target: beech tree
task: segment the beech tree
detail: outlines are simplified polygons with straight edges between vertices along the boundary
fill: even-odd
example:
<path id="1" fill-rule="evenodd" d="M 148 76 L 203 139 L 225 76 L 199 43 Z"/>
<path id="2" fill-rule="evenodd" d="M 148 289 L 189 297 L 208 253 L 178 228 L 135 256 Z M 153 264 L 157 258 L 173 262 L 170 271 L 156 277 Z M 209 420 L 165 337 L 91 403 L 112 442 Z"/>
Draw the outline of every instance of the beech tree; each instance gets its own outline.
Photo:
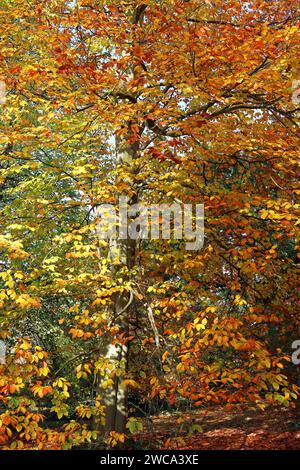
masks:
<path id="1" fill-rule="evenodd" d="M 158 397 L 174 404 L 182 397 L 195 405 L 221 404 L 230 409 L 250 402 L 262 409 L 273 405 L 292 406 L 300 392 L 290 371 L 290 346 L 300 327 L 295 307 L 297 300 L 297 224 L 299 210 L 297 178 L 299 133 L 298 128 L 299 106 L 292 98 L 293 81 L 299 77 L 299 40 L 296 3 L 287 1 L 187 0 L 53 0 L 37 1 L 0 1 L 0 42 L 1 78 L 6 84 L 6 100 L 1 106 L 1 212 L 0 337 L 10 345 L 5 364 L 0 364 L 0 445 L 4 448 L 67 449 L 94 440 L 114 446 L 124 442 L 126 433 L 142 429 L 140 420 L 128 414 L 128 392 L 145 401 Z M 106 203 L 117 207 L 122 196 L 130 205 L 205 204 L 205 237 L 203 248 L 187 251 L 185 239 L 101 238 L 99 208 Z M 46 318 L 63 335 L 68 336 L 76 352 L 57 369 L 51 349 L 46 352 L 30 327 L 39 318 Z M 81 403 L 72 376 L 65 371 L 72 370 L 82 387 L 89 389 L 90 399 Z M 43 410 L 47 405 L 64 424 L 49 428 Z M 76 397 L 76 420 L 70 412 L 70 400 Z"/>

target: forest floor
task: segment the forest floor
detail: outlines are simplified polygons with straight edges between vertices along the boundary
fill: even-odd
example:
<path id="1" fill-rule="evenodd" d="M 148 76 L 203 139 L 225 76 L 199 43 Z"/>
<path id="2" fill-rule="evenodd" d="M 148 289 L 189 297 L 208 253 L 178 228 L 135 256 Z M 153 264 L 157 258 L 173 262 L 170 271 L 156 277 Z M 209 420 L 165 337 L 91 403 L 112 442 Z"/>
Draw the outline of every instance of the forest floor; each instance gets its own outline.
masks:
<path id="1" fill-rule="evenodd" d="M 220 407 L 216 407 L 212 409 L 187 412 L 166 413 L 152 418 L 144 422 L 144 431 L 137 434 L 135 440 L 138 447 L 146 449 L 170 449 L 213 450 L 300 450 L 300 414 L 292 410 L 276 409 L 264 411 L 256 410 L 246 407 L 241 411 L 227 411 Z"/>

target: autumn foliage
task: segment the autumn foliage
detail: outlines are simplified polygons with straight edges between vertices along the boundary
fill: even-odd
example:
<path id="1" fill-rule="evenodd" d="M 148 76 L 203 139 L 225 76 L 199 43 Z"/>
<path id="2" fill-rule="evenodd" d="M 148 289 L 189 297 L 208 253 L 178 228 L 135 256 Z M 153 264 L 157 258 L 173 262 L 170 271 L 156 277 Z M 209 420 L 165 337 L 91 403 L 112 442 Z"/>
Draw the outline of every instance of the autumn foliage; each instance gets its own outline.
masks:
<path id="1" fill-rule="evenodd" d="M 157 400 L 172 408 L 186 402 L 195 407 L 219 405 L 230 411 L 248 403 L 263 410 L 273 406 L 294 407 L 299 395 L 295 370 L 290 361 L 292 340 L 299 339 L 297 277 L 299 222 L 298 186 L 299 106 L 292 98 L 292 83 L 299 78 L 299 36 L 295 1 L 180 0 L 46 0 L 42 1 L 0 0 L 0 78 L 6 84 L 6 99 L 0 110 L 0 338 L 8 344 L 6 362 L 0 365 L 0 449 L 67 449 L 91 445 L 123 446 L 128 434 L 141 431 L 142 423 L 136 411 Z M 97 206 L 104 203 L 116 204 L 120 195 L 145 204 L 205 204 L 205 240 L 202 250 L 186 251 L 184 240 L 141 240 L 136 243 L 127 262 L 111 257 L 109 240 L 99 240 Z M 128 394 L 125 429 L 105 429 L 106 397 L 117 382 Z M 118 363 L 103 352 L 103 344 L 126 348 L 127 356 Z M 126 306 L 114 317 L 119 298 Z"/>

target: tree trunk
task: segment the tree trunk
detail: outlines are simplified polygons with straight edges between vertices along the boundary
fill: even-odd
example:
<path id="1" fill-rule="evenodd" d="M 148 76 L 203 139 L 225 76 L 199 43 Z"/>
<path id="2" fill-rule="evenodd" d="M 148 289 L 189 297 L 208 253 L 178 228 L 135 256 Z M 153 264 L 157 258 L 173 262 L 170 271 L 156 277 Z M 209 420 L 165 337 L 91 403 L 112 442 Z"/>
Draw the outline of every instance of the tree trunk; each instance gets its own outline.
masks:
<path id="1" fill-rule="evenodd" d="M 128 369 L 128 343 L 124 344 L 118 344 L 113 342 L 103 345 L 103 352 L 102 357 L 104 356 L 111 365 L 112 369 L 110 374 L 113 384 L 104 390 L 100 387 L 103 382 L 103 377 L 99 377 L 98 390 L 106 409 L 105 420 L 105 425 L 100 430 L 102 434 L 106 435 L 112 431 L 116 431 L 120 433 L 125 433 L 128 413 L 127 404 L 127 389 L 123 382 L 124 376 Z M 136 240 L 132 240 L 127 237 L 126 239 L 111 239 L 109 249 L 109 258 L 111 262 L 111 272 L 112 278 L 118 269 L 125 266 L 130 270 L 135 264 L 136 244 Z M 129 144 L 127 142 L 132 142 L 131 135 L 131 127 L 133 123 L 128 121 L 123 123 L 128 132 L 120 137 L 116 137 L 116 165 L 121 171 L 121 181 L 123 177 L 123 170 L 135 172 L 132 164 L 137 157 L 139 152 L 139 141 Z M 124 333 L 124 337 L 128 337 L 129 333 L 130 314 L 132 298 L 129 301 L 128 292 L 122 292 L 116 296 L 114 303 L 114 307 L 108 316 L 113 325 L 118 328 L 120 333 Z M 142 4 L 132 10 L 127 10 L 133 24 L 142 24 L 144 15 L 147 5 Z M 132 187 L 134 196 L 128 202 L 128 206 L 138 203 L 138 199 L 137 192 Z M 137 73 L 134 68 L 127 71 L 129 80 L 136 78 Z M 136 99 L 133 93 L 129 92 L 131 99 Z M 123 94 L 123 99 L 127 99 L 126 94 L 127 91 L 125 86 L 125 94 Z M 121 92 L 124 91 L 124 83 L 123 83 Z M 119 93 L 116 89 L 116 97 Z M 119 265 L 115 263 L 119 259 Z M 139 132 L 143 133 L 141 127 Z"/>
<path id="2" fill-rule="evenodd" d="M 111 339 L 105 339 L 101 347 L 102 349 L 100 355 L 109 365 L 109 370 L 106 376 L 99 376 L 98 381 L 98 393 L 102 398 L 102 402 L 105 406 L 105 425 L 100 425 L 100 431 L 102 435 L 106 436 L 112 431 L 116 431 L 119 433 L 125 433 L 128 413 L 127 412 L 127 389 L 123 382 L 126 373 L 128 369 L 128 343 L 124 344 L 118 343 Z M 111 268 L 110 268 L 112 279 L 117 273 L 118 269 L 125 267 L 129 270 L 134 266 L 135 260 L 136 240 L 126 239 L 118 239 L 118 234 L 116 237 L 109 240 L 109 247 L 108 256 Z M 123 333 L 125 338 L 129 336 L 129 326 L 132 298 L 132 294 L 127 291 L 117 293 L 114 299 L 114 305 L 107 314 L 107 321 L 114 327 L 118 328 L 118 334 Z M 126 141 L 116 141 L 116 163 L 121 170 L 125 164 L 127 172 L 137 153 L 137 147 L 135 144 L 127 146 Z M 107 387 L 103 388 L 103 382 L 107 379 L 107 375 L 114 382 Z M 137 196 L 128 201 L 128 206 L 137 202 Z"/>

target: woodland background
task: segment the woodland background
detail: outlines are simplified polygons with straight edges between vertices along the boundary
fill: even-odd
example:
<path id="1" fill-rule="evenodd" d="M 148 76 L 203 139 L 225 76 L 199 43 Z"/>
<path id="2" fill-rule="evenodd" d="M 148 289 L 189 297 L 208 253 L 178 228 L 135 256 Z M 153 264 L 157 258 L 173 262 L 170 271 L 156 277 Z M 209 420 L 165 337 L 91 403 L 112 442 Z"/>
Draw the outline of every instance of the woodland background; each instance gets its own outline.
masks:
<path id="1" fill-rule="evenodd" d="M 299 339 L 299 306 L 297 269 L 299 265 L 299 184 L 299 102 L 294 84 L 299 78 L 299 1 L 177 0 L 30 0 L 0 0 L 0 76 L 7 93 L 0 106 L 0 337 L 7 346 L 6 362 L 0 365 L 0 449 L 137 448 L 299 448 L 299 369 L 291 362 L 292 342 Z M 202 250 L 186 251 L 185 240 L 99 240 L 97 209 L 103 203 L 115 204 L 125 194 L 131 203 L 205 204 L 205 238 Z"/>

